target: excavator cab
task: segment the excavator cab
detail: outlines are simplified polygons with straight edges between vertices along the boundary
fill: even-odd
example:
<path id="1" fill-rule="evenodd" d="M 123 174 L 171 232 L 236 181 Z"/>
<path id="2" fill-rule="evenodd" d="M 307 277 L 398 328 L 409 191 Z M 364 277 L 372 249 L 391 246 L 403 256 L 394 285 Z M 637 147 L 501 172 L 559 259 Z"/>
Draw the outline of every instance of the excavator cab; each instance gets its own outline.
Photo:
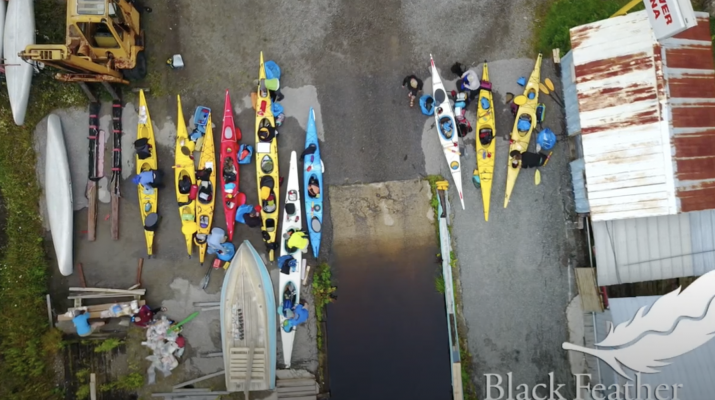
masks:
<path id="1" fill-rule="evenodd" d="M 143 79 L 147 72 L 147 61 L 144 52 L 144 33 L 141 28 L 139 8 L 135 4 L 135 0 L 67 0 L 66 29 L 66 41 L 64 45 L 52 44 L 28 45 L 20 55 L 24 60 L 44 63 L 62 71 L 55 76 L 59 80 L 68 82 L 91 83 L 95 82 L 128 84 L 130 81 Z"/>

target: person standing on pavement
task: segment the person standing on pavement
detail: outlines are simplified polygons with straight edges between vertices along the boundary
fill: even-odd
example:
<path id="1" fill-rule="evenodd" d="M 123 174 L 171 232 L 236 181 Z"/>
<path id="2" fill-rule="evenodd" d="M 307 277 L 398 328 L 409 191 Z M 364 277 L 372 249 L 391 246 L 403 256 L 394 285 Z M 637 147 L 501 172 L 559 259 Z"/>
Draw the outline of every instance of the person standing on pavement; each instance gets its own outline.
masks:
<path id="1" fill-rule="evenodd" d="M 414 75 L 409 75 L 403 79 L 402 87 L 404 88 L 408 84 L 408 96 L 410 99 L 410 107 L 414 107 L 414 102 L 418 95 L 422 91 L 423 85 L 423 81 Z"/>

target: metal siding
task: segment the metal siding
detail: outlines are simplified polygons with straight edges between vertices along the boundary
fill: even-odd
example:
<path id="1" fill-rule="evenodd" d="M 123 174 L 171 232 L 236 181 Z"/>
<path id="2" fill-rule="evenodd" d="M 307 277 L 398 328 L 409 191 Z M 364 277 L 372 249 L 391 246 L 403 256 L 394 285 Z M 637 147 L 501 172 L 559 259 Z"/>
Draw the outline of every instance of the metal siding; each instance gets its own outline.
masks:
<path id="1" fill-rule="evenodd" d="M 696 277 L 715 269 L 715 228 L 715 210 L 704 211 L 689 213 L 692 242 L 693 262 L 693 272 Z"/>
<path id="2" fill-rule="evenodd" d="M 580 133 L 581 129 L 579 111 L 577 99 L 576 84 L 574 83 L 573 64 L 573 55 L 570 50 L 561 60 L 563 97 L 565 108 L 565 116 L 568 136 L 571 136 Z"/>
<path id="3" fill-rule="evenodd" d="M 575 206 L 575 211 L 578 213 L 588 213 L 590 209 L 587 193 L 584 171 L 584 159 L 577 159 L 569 163 L 570 167 L 572 179 L 572 186 L 574 194 Z"/>
<path id="4" fill-rule="evenodd" d="M 599 380 L 598 372 L 600 369 L 600 382 L 608 388 L 610 386 L 619 382 L 619 376 L 604 362 L 600 359 L 598 359 L 598 367 L 596 371 L 588 371 L 591 373 L 594 380 Z M 611 322 L 612 324 L 612 317 L 610 309 L 608 309 L 601 313 L 595 313 L 595 329 L 596 343 L 599 343 L 604 340 L 608 333 L 608 327 Z M 608 389 L 605 393 L 612 393 Z"/>
<path id="5" fill-rule="evenodd" d="M 567 115 L 567 119 L 577 120 L 582 134 L 585 170 L 591 214 L 593 222 L 621 219 L 672 215 L 684 212 L 715 208 L 715 80 L 709 30 L 709 21 L 707 13 L 696 13 L 699 25 L 659 43 L 654 38 L 647 14 L 643 11 L 570 29 L 572 49 L 565 58 L 564 88 L 571 84 L 572 63 L 575 74 L 575 99 L 566 99 L 567 105 L 578 110 L 578 118 Z"/>
<path id="6" fill-rule="evenodd" d="M 715 391 L 715 365 L 712 361 L 715 357 L 715 340 L 711 340 L 694 350 L 675 358 L 667 360 L 670 364 L 658 369 L 661 371 L 653 374 L 640 374 L 640 380 L 642 384 L 648 384 L 651 388 L 655 388 L 660 384 L 672 385 L 677 384 L 683 385 L 678 391 L 678 398 L 691 400 L 710 399 Z M 644 306 L 647 310 L 662 296 L 646 296 L 642 297 L 618 298 L 609 299 L 610 320 L 615 325 L 631 321 L 639 310 Z M 600 364 L 602 379 L 611 376 L 620 377 L 605 363 Z M 660 400 L 672 399 L 670 391 L 661 392 Z M 598 313 L 597 318 L 597 326 L 605 323 L 608 319 Z M 597 329 L 598 339 L 603 340 L 605 336 L 601 336 L 602 332 Z M 651 397 L 647 397 L 642 400 L 654 400 L 650 392 Z M 633 373 L 627 367 L 626 372 Z"/>
<path id="7" fill-rule="evenodd" d="M 609 221 L 593 221 L 594 242 L 597 265 L 597 279 L 599 287 L 627 283 L 649 281 L 701 275 L 715 268 L 715 253 L 708 253 L 698 260 L 700 268 L 695 268 L 694 252 L 702 251 L 697 249 L 715 250 L 715 215 L 708 211 L 703 212 L 642 218 L 634 218 Z M 699 218 L 701 224 L 692 226 L 693 218 Z"/>

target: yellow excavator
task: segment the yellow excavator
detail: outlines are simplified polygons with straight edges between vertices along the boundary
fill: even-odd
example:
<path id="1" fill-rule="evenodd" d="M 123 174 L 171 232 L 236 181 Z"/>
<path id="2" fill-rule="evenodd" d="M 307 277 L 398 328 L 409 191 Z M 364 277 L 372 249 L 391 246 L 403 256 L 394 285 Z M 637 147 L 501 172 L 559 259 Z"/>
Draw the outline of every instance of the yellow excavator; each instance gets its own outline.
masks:
<path id="1" fill-rule="evenodd" d="M 104 83 L 106 88 L 115 83 L 127 84 L 131 81 L 144 79 L 147 72 L 147 60 L 144 51 L 144 35 L 140 21 L 140 11 L 151 12 L 150 8 L 138 6 L 135 0 L 67 0 L 66 29 L 66 44 L 41 44 L 29 45 L 19 55 L 23 60 L 44 64 L 61 70 L 55 77 L 60 81 L 80 83 L 84 89 L 87 83 Z"/>

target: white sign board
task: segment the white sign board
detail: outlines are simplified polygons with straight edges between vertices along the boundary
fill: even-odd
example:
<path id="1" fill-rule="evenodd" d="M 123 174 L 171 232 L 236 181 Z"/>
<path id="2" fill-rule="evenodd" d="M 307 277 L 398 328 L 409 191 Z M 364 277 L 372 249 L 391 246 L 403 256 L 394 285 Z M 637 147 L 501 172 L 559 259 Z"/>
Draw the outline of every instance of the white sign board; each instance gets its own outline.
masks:
<path id="1" fill-rule="evenodd" d="M 643 0 L 656 40 L 666 39 L 697 25 L 697 21 L 690 0 Z"/>

